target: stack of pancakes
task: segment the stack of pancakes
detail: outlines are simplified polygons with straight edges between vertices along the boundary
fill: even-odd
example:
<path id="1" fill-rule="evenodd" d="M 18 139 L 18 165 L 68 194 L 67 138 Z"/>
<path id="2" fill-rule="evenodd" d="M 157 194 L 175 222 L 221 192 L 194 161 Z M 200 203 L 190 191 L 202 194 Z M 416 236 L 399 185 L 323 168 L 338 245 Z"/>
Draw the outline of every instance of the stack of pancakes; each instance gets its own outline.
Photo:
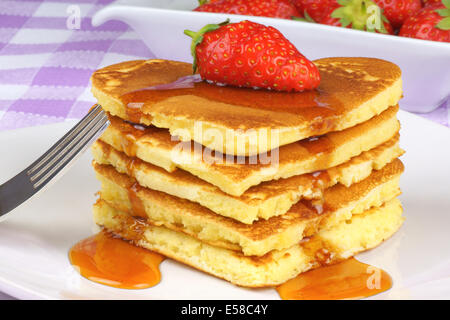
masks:
<path id="1" fill-rule="evenodd" d="M 278 285 L 310 269 L 342 260 L 378 245 L 398 230 L 403 221 L 401 204 L 396 197 L 400 194 L 399 178 L 404 166 L 398 158 L 404 152 L 399 146 L 398 102 L 402 95 L 400 68 L 390 62 L 367 58 L 327 58 L 314 61 L 321 72 L 322 81 L 317 90 L 300 93 L 287 93 L 220 86 L 197 81 L 190 64 L 163 60 L 133 61 L 113 65 L 97 71 L 92 76 L 93 92 L 99 103 L 109 114 L 111 125 L 93 146 L 94 168 L 102 185 L 99 199 L 94 206 L 94 221 L 110 232 L 134 243 L 241 286 L 257 287 Z"/>

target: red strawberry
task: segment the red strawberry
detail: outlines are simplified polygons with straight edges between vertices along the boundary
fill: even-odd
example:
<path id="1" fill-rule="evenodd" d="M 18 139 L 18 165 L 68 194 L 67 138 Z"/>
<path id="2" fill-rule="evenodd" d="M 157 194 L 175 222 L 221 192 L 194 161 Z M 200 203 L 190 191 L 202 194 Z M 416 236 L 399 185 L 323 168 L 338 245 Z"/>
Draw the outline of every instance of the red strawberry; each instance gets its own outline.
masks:
<path id="1" fill-rule="evenodd" d="M 220 0 L 201 5 L 193 11 L 237 14 L 255 16 L 263 16 L 268 17 L 290 19 L 295 16 L 301 16 L 290 0 Z"/>
<path id="2" fill-rule="evenodd" d="M 303 10 L 303 0 L 291 0 L 291 3 L 296 7 L 299 12 L 302 12 Z"/>
<path id="3" fill-rule="evenodd" d="M 194 60 L 194 73 L 196 66 L 202 78 L 217 84 L 226 84 L 243 87 L 264 88 L 280 91 L 301 91 L 316 88 L 320 82 L 320 75 L 317 67 L 305 57 L 275 28 L 248 21 L 229 24 L 227 21 L 219 25 L 212 24 L 204 27 L 198 32 L 185 30 L 185 34 L 193 38 L 191 49 Z"/>
<path id="4" fill-rule="evenodd" d="M 318 23 L 336 26 L 340 26 L 344 27 L 373 32 L 386 33 L 393 34 L 393 29 L 392 27 L 386 18 L 382 13 L 380 8 L 371 0 L 339 0 L 339 2 L 328 2 L 327 9 L 323 13 L 323 17 L 319 20 L 317 20 Z"/>
<path id="5" fill-rule="evenodd" d="M 383 9 L 383 13 L 392 25 L 395 28 L 399 28 L 404 22 L 407 18 L 417 13 L 422 7 L 421 0 L 374 0 L 377 5 L 382 9 Z"/>
<path id="6" fill-rule="evenodd" d="M 293 3 L 301 14 L 308 16 L 313 20 L 317 22 L 323 19 L 325 14 L 328 12 L 330 6 L 335 6 L 338 4 L 337 0 L 292 0 Z"/>
<path id="7" fill-rule="evenodd" d="M 441 4 L 430 5 L 425 7 L 415 15 L 407 19 L 403 25 L 399 34 L 401 36 L 435 41 L 450 42 L 450 0 L 442 0 Z"/>
<path id="8" fill-rule="evenodd" d="M 431 5 L 440 4 L 442 3 L 441 0 L 422 0 L 423 4 L 425 7 Z"/>

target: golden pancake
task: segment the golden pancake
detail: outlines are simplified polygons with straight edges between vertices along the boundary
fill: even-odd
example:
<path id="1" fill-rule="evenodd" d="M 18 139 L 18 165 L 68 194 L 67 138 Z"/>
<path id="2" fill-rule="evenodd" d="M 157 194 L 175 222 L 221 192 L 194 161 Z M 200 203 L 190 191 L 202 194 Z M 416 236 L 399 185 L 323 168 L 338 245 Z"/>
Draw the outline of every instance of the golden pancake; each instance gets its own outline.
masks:
<path id="1" fill-rule="evenodd" d="M 170 134 L 180 136 L 183 141 L 192 140 L 219 152 L 235 155 L 252 155 L 264 152 L 299 140 L 333 131 L 345 129 L 366 121 L 392 106 L 397 104 L 402 95 L 401 70 L 394 64 L 383 60 L 371 58 L 326 58 L 313 61 L 319 68 L 322 80 L 318 89 L 299 93 L 288 93 L 213 85 L 205 82 L 195 82 L 196 77 L 191 75 L 193 66 L 187 63 L 163 60 L 142 60 L 125 62 L 109 66 L 96 71 L 91 77 L 93 94 L 104 109 L 112 114 L 128 121 L 170 129 Z"/>
<path id="2" fill-rule="evenodd" d="M 149 249 L 208 273 L 241 286 L 250 287 L 261 287 L 278 285 L 310 269 L 349 258 L 359 252 L 375 247 L 395 233 L 400 227 L 403 221 L 401 204 L 397 199 L 393 199 L 382 206 L 373 208 L 340 223 L 329 229 L 320 231 L 310 238 L 287 249 L 272 251 L 261 257 L 245 256 L 234 251 L 210 245 L 184 233 L 171 230 L 164 227 L 151 225 L 109 206 L 106 202 L 99 200 L 94 206 L 94 219 L 96 223 L 111 232 L 125 239 L 132 241 L 135 245 Z"/>
<path id="3" fill-rule="evenodd" d="M 399 135 L 387 142 L 361 154 L 338 166 L 311 174 L 305 174 L 288 178 L 264 182 L 247 190 L 239 197 L 228 195 L 215 186 L 198 178 L 183 170 L 177 170 L 171 173 L 163 169 L 135 158 L 129 157 L 100 140 L 94 143 L 92 150 L 95 161 L 100 164 L 111 165 L 118 171 L 136 179 L 141 186 L 167 193 L 174 196 L 196 202 L 218 214 L 238 220 L 245 223 L 250 223 L 259 218 L 265 219 L 286 213 L 290 207 L 301 199 L 316 199 L 321 198 L 324 189 L 339 183 L 349 186 L 368 177 L 373 169 L 378 170 L 403 154 L 403 150 L 399 146 Z"/>
<path id="4" fill-rule="evenodd" d="M 262 182 L 281 178 L 285 178 L 326 169 L 339 165 L 358 155 L 375 147 L 391 139 L 398 133 L 400 126 L 396 116 L 398 105 L 388 109 L 377 116 L 365 122 L 342 131 L 332 132 L 322 136 L 307 139 L 284 146 L 268 155 L 268 159 L 235 157 L 211 153 L 211 150 L 196 144 L 175 142 L 167 130 L 153 127 L 137 127 L 116 117 L 111 117 L 111 125 L 103 134 L 100 139 L 117 150 L 172 172 L 178 167 L 216 186 L 224 192 L 234 196 L 240 196 L 252 186 L 258 185 Z"/>
<path id="5" fill-rule="evenodd" d="M 294 205 L 286 214 L 255 222 L 251 225 L 218 215 L 201 205 L 160 192 L 139 186 L 135 179 L 118 172 L 111 166 L 94 164 L 98 179 L 103 184 L 99 196 L 111 206 L 119 210 L 142 218 L 155 225 L 162 225 L 170 229 L 183 232 L 213 245 L 239 251 L 246 255 L 254 255 L 261 256 L 274 249 L 285 249 L 297 243 L 303 239 L 315 233 L 322 227 L 329 228 L 343 220 L 350 219 L 353 214 L 358 214 L 374 206 L 379 206 L 399 195 L 399 178 L 404 165 L 397 159 L 378 170 L 374 171 L 368 178 L 347 188 L 340 184 L 327 189 L 324 193 L 323 203 L 318 204 L 303 200 Z"/>

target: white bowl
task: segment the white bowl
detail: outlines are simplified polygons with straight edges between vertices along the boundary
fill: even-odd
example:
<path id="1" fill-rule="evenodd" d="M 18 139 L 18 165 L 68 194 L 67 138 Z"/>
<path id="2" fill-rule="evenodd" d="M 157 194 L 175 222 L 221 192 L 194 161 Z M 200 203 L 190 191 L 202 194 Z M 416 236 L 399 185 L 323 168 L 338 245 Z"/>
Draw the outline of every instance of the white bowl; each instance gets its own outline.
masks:
<path id="1" fill-rule="evenodd" d="M 197 30 L 209 23 L 216 23 L 224 21 L 228 18 L 234 23 L 245 19 L 276 27 L 306 56 L 310 59 L 334 56 L 354 56 L 375 57 L 391 61 L 399 65 L 403 71 L 404 91 L 404 97 L 401 102 L 401 107 L 406 110 L 416 112 L 429 112 L 440 106 L 450 96 L 450 44 L 366 32 L 311 23 L 269 18 L 236 15 L 195 12 L 190 11 L 198 5 L 196 0 L 129 0 L 118 1 L 100 10 L 94 15 L 92 23 L 97 26 L 109 20 L 119 20 L 125 22 L 135 30 L 155 55 L 160 58 L 191 62 L 192 58 L 190 54 L 190 38 L 183 34 L 184 29 Z"/>

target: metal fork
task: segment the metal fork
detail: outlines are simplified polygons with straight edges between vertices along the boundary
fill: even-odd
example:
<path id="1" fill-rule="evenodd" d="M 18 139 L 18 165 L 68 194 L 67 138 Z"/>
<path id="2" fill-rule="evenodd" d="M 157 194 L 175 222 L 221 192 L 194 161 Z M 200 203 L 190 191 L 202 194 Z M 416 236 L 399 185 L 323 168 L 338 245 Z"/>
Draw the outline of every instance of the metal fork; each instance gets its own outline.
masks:
<path id="1" fill-rule="evenodd" d="M 100 105 L 95 105 L 84 118 L 79 121 L 73 128 L 58 141 L 45 153 L 27 168 L 5 183 L 0 186 L 0 221 L 4 219 L 6 214 L 27 200 L 47 186 L 58 177 L 62 176 L 63 170 L 68 168 L 106 128 L 109 123 L 106 113 L 102 110 Z"/>

